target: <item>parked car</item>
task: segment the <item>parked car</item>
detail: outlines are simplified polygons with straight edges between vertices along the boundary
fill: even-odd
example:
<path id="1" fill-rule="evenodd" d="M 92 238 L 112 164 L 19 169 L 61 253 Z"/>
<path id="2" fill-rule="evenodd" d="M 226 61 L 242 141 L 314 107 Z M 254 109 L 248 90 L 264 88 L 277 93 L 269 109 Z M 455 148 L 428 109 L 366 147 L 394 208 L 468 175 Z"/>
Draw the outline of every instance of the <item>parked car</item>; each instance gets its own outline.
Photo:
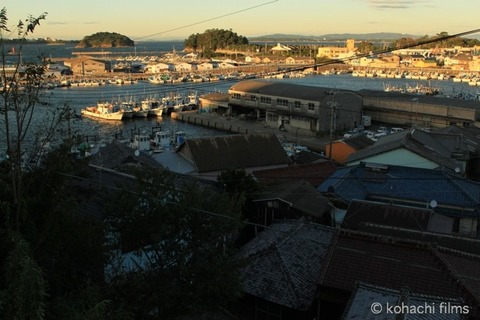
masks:
<path id="1" fill-rule="evenodd" d="M 378 133 L 386 133 L 386 135 L 389 131 L 388 128 L 384 126 L 380 126 L 377 130 Z"/>
<path id="2" fill-rule="evenodd" d="M 358 131 L 350 130 L 346 132 L 343 136 L 344 139 L 347 139 L 358 135 L 359 134 Z"/>
<path id="3" fill-rule="evenodd" d="M 382 137 L 387 135 L 387 133 L 385 132 L 379 132 L 375 134 L 374 135 L 371 139 L 371 140 L 375 141 L 379 141 L 377 140 Z"/>
<path id="4" fill-rule="evenodd" d="M 362 131 L 362 135 L 363 133 L 367 138 L 372 139 L 375 134 L 374 132 L 369 130 L 364 130 L 366 131 Z"/>
<path id="5" fill-rule="evenodd" d="M 397 127 L 393 127 L 392 129 L 391 127 L 390 133 L 394 133 L 399 132 L 404 130 L 403 128 Z"/>

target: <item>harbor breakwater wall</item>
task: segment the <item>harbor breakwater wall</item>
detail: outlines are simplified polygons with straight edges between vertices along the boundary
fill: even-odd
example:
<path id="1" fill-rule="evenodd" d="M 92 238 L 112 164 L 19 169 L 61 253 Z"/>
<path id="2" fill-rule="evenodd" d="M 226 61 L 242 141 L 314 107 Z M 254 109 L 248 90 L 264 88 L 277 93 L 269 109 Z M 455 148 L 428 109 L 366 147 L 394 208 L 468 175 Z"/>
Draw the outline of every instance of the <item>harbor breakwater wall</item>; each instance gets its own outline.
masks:
<path id="1" fill-rule="evenodd" d="M 267 126 L 262 122 L 227 117 L 214 113 L 205 113 L 194 111 L 185 111 L 181 112 L 171 112 L 170 118 L 179 121 L 183 121 L 190 124 L 201 126 L 234 134 L 252 134 L 273 133 L 283 142 L 287 142 L 304 146 L 310 150 L 316 152 L 325 152 L 325 144 L 330 141 L 328 136 L 318 136 L 310 134 L 303 134 L 299 131 L 290 132 L 286 131 L 280 131 L 276 128 Z"/>
<path id="2" fill-rule="evenodd" d="M 258 131 L 252 132 L 251 128 L 245 124 L 241 124 L 234 120 L 224 117 L 218 115 L 202 114 L 195 111 L 188 112 L 187 110 L 183 112 L 171 112 L 171 118 L 176 120 L 183 121 L 190 124 L 197 125 L 205 127 L 222 131 L 234 133 L 245 134 L 258 133 Z"/>

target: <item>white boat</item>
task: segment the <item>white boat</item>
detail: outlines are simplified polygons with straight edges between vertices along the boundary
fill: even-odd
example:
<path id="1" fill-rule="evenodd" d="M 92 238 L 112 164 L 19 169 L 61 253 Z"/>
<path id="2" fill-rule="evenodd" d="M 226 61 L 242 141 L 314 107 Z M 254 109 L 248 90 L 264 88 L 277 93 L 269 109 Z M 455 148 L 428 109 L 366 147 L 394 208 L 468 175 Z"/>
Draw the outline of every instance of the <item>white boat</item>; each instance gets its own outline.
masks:
<path id="1" fill-rule="evenodd" d="M 124 101 L 119 103 L 119 107 L 118 108 L 122 111 L 124 115 L 124 119 L 129 118 L 133 118 L 134 112 L 134 104 L 131 102 L 128 101 Z"/>
<path id="2" fill-rule="evenodd" d="M 82 115 L 98 119 L 107 120 L 122 120 L 124 116 L 124 112 L 111 103 L 102 102 L 98 102 L 95 106 L 88 106 L 80 111 Z"/>
<path id="3" fill-rule="evenodd" d="M 148 111 L 148 116 L 150 116 L 161 117 L 165 108 L 159 99 L 151 98 L 146 98 L 141 101 L 142 108 Z"/>

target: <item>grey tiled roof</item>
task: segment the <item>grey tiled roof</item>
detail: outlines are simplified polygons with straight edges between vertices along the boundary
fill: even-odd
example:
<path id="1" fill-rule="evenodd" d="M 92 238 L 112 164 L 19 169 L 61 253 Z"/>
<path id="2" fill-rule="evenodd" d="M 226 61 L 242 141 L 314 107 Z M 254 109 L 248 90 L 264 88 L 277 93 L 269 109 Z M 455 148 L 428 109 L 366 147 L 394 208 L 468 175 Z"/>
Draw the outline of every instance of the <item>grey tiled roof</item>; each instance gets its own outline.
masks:
<path id="1" fill-rule="evenodd" d="M 302 220 L 276 222 L 244 246 L 240 251 L 239 256 L 248 259 L 245 267 L 241 270 L 243 291 L 254 296 L 297 310 L 306 310 L 314 300 L 317 287 L 317 282 L 323 270 L 334 234 L 335 229 L 317 224 L 306 222 Z"/>

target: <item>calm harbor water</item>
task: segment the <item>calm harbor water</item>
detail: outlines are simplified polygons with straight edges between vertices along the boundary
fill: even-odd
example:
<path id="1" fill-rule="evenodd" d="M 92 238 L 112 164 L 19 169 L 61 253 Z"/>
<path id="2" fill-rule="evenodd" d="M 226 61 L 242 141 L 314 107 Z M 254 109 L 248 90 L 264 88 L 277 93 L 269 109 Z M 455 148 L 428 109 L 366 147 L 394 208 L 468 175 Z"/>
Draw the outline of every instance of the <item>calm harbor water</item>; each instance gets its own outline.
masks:
<path id="1" fill-rule="evenodd" d="M 121 99 L 135 99 L 139 100 L 145 97 L 162 97 L 177 93 L 195 92 L 199 95 L 212 92 L 225 92 L 237 81 L 223 81 L 196 83 L 186 83 L 170 85 L 155 85 L 143 80 L 137 83 L 125 85 L 109 85 L 90 87 L 79 87 L 57 88 L 45 91 L 42 99 L 48 102 L 49 106 L 39 106 L 38 113 L 42 115 L 55 108 L 67 104 L 79 115 L 82 108 L 96 103 L 100 101 L 109 101 Z M 367 78 L 354 77 L 350 74 L 332 74 L 330 75 L 312 75 L 304 77 L 269 80 L 270 81 L 283 81 L 315 87 L 323 87 L 335 89 L 346 89 L 356 91 L 364 89 L 377 90 L 383 90 L 386 85 L 400 87 L 420 85 L 429 86 L 440 89 L 445 95 L 452 95 L 460 93 L 475 95 L 480 90 L 465 83 L 460 83 L 449 80 L 427 80 Z M 72 129 L 76 134 L 93 138 L 95 136 L 97 140 L 106 141 L 111 140 L 113 136 L 128 138 L 133 131 L 140 130 L 151 133 L 152 127 L 160 125 L 165 128 L 173 128 L 187 132 L 187 136 L 202 136 L 222 134 L 216 131 L 175 121 L 168 118 L 158 119 L 136 119 L 111 123 L 88 119 L 75 119 L 72 124 Z M 183 44 L 179 42 L 147 42 L 140 51 L 141 43 L 135 48 L 128 48 L 132 54 L 143 52 L 168 52 L 174 49 L 179 51 L 183 49 Z M 25 46 L 25 54 L 31 55 L 40 53 L 49 54 L 53 57 L 64 57 L 79 48 L 63 46 L 39 46 L 33 45 L 33 47 Z M 127 48 L 113 48 L 119 51 Z M 3 144 L 0 140 L 0 153 Z"/>

